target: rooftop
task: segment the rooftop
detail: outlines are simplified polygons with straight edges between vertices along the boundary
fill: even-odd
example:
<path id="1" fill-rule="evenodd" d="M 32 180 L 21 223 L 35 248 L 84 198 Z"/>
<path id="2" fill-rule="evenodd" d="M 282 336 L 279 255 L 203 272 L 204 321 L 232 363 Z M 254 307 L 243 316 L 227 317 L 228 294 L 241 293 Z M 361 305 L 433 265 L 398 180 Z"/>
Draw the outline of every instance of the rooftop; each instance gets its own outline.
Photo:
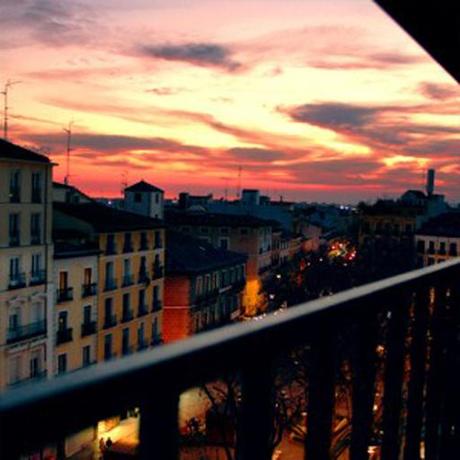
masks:
<path id="1" fill-rule="evenodd" d="M 126 188 L 125 187 L 125 191 L 134 192 L 164 192 L 163 190 L 142 180 L 138 182 Z"/>
<path id="2" fill-rule="evenodd" d="M 173 231 L 168 231 L 166 239 L 166 259 L 167 273 L 174 274 L 185 274 L 202 273 L 221 268 L 245 263 L 247 259 L 246 255 L 214 247 L 208 243 L 199 239 Z"/>
<path id="3" fill-rule="evenodd" d="M 0 139 L 0 158 L 10 159 L 15 160 L 19 160 L 44 163 L 50 163 L 50 159 L 44 155 L 35 152 L 31 150 L 12 143 L 3 139 Z"/>
<path id="4" fill-rule="evenodd" d="M 53 205 L 55 210 L 91 224 L 97 232 L 111 232 L 159 228 L 164 228 L 164 223 L 159 219 L 155 219 L 110 207 L 93 201 L 89 203 L 79 203 L 79 204 L 55 202 Z"/>
<path id="5" fill-rule="evenodd" d="M 426 222 L 417 232 L 417 234 L 422 235 L 442 236 L 449 237 L 460 237 L 460 212 L 448 212 L 435 217 Z"/>
<path id="6" fill-rule="evenodd" d="M 269 227 L 277 227 L 279 226 L 278 222 L 264 219 L 249 215 L 243 215 L 219 213 L 197 212 L 196 213 L 173 210 L 167 210 L 165 219 L 168 224 L 177 225 L 207 226 L 216 227 L 250 227 L 254 228 L 271 226 Z"/>
<path id="7" fill-rule="evenodd" d="M 98 247 L 93 244 L 86 243 L 80 244 L 76 244 L 67 242 L 55 241 L 54 244 L 54 258 L 57 259 L 73 258 L 99 254 L 101 252 Z"/>

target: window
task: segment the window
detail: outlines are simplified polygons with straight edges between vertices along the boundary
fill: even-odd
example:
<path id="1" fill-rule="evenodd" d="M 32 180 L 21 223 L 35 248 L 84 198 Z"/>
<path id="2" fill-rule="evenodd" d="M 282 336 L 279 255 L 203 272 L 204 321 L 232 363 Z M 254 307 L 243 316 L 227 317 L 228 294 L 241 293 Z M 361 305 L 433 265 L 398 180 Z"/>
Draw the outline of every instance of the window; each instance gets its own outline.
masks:
<path id="1" fill-rule="evenodd" d="M 41 214 L 39 213 L 32 213 L 31 216 L 31 244 L 40 244 L 41 240 Z"/>
<path id="2" fill-rule="evenodd" d="M 134 195 L 134 202 L 139 203 L 143 202 L 142 201 L 142 194 L 138 192 L 137 191 Z"/>
<path id="3" fill-rule="evenodd" d="M 92 282 L 92 268 L 88 267 L 89 268 L 84 268 L 84 277 L 83 275 L 84 281 L 84 285 L 89 286 Z"/>
<path id="4" fill-rule="evenodd" d="M 34 276 L 38 275 L 41 269 L 41 254 L 33 254 L 32 257 L 32 261 L 31 270 L 32 276 Z"/>
<path id="5" fill-rule="evenodd" d="M 13 170 L 15 171 L 11 171 L 10 178 L 10 188 L 9 192 L 10 202 L 19 202 L 20 200 L 20 171 L 18 170 Z"/>
<path id="6" fill-rule="evenodd" d="M 16 308 L 10 313 L 9 317 L 8 328 L 13 331 L 17 329 L 20 325 L 21 324 L 20 317 L 20 308 Z"/>
<path id="7" fill-rule="evenodd" d="M 130 309 L 130 294 L 128 293 L 124 293 L 122 299 L 122 306 L 123 310 L 122 314 L 123 318 L 123 321 L 128 321 L 132 319 L 132 315 Z"/>
<path id="8" fill-rule="evenodd" d="M 138 332 L 138 344 L 139 348 L 141 348 L 145 346 L 145 328 L 144 323 L 142 323 L 139 325 Z"/>
<path id="9" fill-rule="evenodd" d="M 115 254 L 116 250 L 115 249 L 115 238 L 114 234 L 108 234 L 107 237 L 106 250 L 106 254 L 110 255 L 111 254 Z"/>
<path id="10" fill-rule="evenodd" d="M 424 251 L 425 253 L 425 242 L 424 240 L 421 240 L 417 241 L 417 252 L 423 253 Z"/>
<path id="11" fill-rule="evenodd" d="M 441 242 L 440 245 L 439 254 L 446 254 L 446 244 L 445 242 Z"/>
<path id="12" fill-rule="evenodd" d="M 9 214 L 9 245 L 12 246 L 18 246 L 20 243 L 20 217 L 18 213 L 13 213 Z"/>
<path id="13" fill-rule="evenodd" d="M 66 271 L 60 271 L 59 274 L 59 289 L 62 291 L 66 290 L 68 287 L 68 272 Z"/>
<path id="14" fill-rule="evenodd" d="M 60 311 L 58 317 L 58 329 L 59 331 L 63 331 L 67 329 L 68 323 L 68 312 L 66 311 Z"/>
<path id="15" fill-rule="evenodd" d="M 85 367 L 90 365 L 91 363 L 91 346 L 89 345 L 82 347 L 82 366 Z"/>
<path id="16" fill-rule="evenodd" d="M 41 176 L 40 172 L 33 172 L 31 176 L 31 199 L 32 203 L 41 203 Z"/>
<path id="17" fill-rule="evenodd" d="M 455 243 L 450 243 L 449 248 L 449 255 L 453 256 L 457 256 L 457 244 Z"/>
<path id="18" fill-rule="evenodd" d="M 30 363 L 30 377 L 33 378 L 39 376 L 40 372 L 40 360 L 39 356 L 35 356 L 31 358 Z"/>
<path id="19" fill-rule="evenodd" d="M 145 289 L 140 289 L 139 292 L 139 310 L 142 310 L 145 306 Z"/>
<path id="20" fill-rule="evenodd" d="M 435 249 L 435 245 L 434 241 L 430 241 L 429 244 L 429 253 L 432 253 L 430 254 L 434 253 Z"/>
<path id="21" fill-rule="evenodd" d="M 219 241 L 219 245 L 221 249 L 228 250 L 229 246 L 229 242 L 227 238 L 221 238 Z"/>
<path id="22" fill-rule="evenodd" d="M 10 265 L 9 269 L 10 281 L 11 282 L 19 281 L 20 275 L 21 277 L 20 270 L 20 258 L 18 257 L 12 257 L 10 260 Z"/>
<path id="23" fill-rule="evenodd" d="M 154 235 L 155 241 L 155 248 L 157 249 L 162 247 L 161 235 L 160 231 L 155 231 Z"/>
<path id="24" fill-rule="evenodd" d="M 124 234 L 124 241 L 123 252 L 131 252 L 133 251 L 132 242 L 132 236 L 130 232 L 128 232 Z"/>
<path id="25" fill-rule="evenodd" d="M 107 334 L 104 338 L 104 359 L 107 360 L 111 359 L 112 357 L 112 334 Z"/>
<path id="26" fill-rule="evenodd" d="M 124 328 L 122 331 L 122 353 L 125 354 L 129 353 L 129 328 Z"/>
<path id="27" fill-rule="evenodd" d="M 155 285 L 153 288 L 153 298 L 154 302 L 157 302 L 159 299 L 159 289 L 158 285 Z"/>
<path id="28" fill-rule="evenodd" d="M 155 195 L 155 203 L 158 204 L 159 204 L 160 200 L 160 195 L 161 194 L 157 193 Z"/>
<path id="29" fill-rule="evenodd" d="M 108 297 L 105 301 L 104 305 L 105 319 L 106 326 L 108 326 L 112 324 L 113 314 L 113 299 Z"/>
<path id="30" fill-rule="evenodd" d="M 61 374 L 66 372 L 67 370 L 67 354 L 65 353 L 58 355 L 58 374 Z"/>
<path id="31" fill-rule="evenodd" d="M 141 232 L 140 235 L 140 250 L 146 250 L 148 249 L 148 245 L 147 234 L 146 232 Z"/>
<path id="32" fill-rule="evenodd" d="M 91 305 L 87 305 L 83 307 L 83 323 L 85 324 L 89 324 L 91 321 Z"/>

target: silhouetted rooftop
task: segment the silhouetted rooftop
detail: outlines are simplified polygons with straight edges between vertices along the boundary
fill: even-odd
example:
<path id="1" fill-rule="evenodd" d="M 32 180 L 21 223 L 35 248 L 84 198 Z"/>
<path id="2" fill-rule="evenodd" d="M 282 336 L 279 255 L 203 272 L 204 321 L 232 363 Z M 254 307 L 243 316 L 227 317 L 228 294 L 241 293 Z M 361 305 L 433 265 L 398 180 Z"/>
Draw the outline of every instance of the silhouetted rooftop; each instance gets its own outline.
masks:
<path id="1" fill-rule="evenodd" d="M 125 187 L 125 191 L 136 192 L 163 192 L 163 190 L 142 180 L 138 182 L 126 188 Z"/>
<path id="2" fill-rule="evenodd" d="M 17 145 L 3 139 L 0 139 L 0 158 L 3 158 L 15 160 L 20 160 L 36 162 L 45 163 L 50 163 L 50 159 L 44 155 L 34 152 L 33 151 Z"/>
<path id="3" fill-rule="evenodd" d="M 160 228 L 164 227 L 163 221 L 110 207 L 93 201 L 90 203 L 78 203 L 80 204 L 53 202 L 54 209 L 65 214 L 84 221 L 92 225 L 97 232 L 111 232 L 137 230 L 155 228 Z"/>
<path id="4" fill-rule="evenodd" d="M 435 217 L 426 222 L 416 233 L 420 235 L 444 236 L 447 237 L 460 237 L 460 212 L 448 212 Z"/>

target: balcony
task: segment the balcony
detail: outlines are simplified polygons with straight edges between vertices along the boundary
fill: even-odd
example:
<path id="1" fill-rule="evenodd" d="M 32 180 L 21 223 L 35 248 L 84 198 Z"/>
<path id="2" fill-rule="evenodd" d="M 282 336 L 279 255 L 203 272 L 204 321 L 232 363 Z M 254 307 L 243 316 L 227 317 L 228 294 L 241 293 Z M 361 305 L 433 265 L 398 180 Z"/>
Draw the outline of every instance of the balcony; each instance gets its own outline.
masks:
<path id="1" fill-rule="evenodd" d="M 153 274 L 152 278 L 155 280 L 164 277 L 164 270 L 162 265 L 154 265 L 153 268 Z"/>
<path id="2" fill-rule="evenodd" d="M 107 315 L 105 318 L 104 325 L 103 323 L 103 328 L 106 329 L 116 326 L 117 322 L 117 320 L 116 315 L 112 314 L 113 315 Z"/>
<path id="3" fill-rule="evenodd" d="M 24 378 L 21 378 L 13 382 L 9 383 L 9 387 L 14 388 L 18 388 L 26 385 L 31 383 L 35 383 L 41 380 L 42 380 L 46 379 L 47 375 L 47 371 L 45 370 L 40 370 Z"/>
<path id="4" fill-rule="evenodd" d="M 123 346 L 122 349 L 122 353 L 121 351 L 122 356 L 126 356 L 132 354 L 134 350 L 133 346 L 129 346 L 129 345 L 127 346 Z"/>
<path id="5" fill-rule="evenodd" d="M 71 287 L 65 287 L 67 288 L 58 289 L 57 292 L 57 303 L 61 303 L 73 300 L 73 288 Z"/>
<path id="6" fill-rule="evenodd" d="M 138 317 L 140 317 L 144 316 L 148 314 L 148 309 L 146 304 L 145 303 L 143 304 L 139 304 L 138 309 Z"/>
<path id="7" fill-rule="evenodd" d="M 15 458 L 32 445 L 40 446 L 52 438 L 59 439 L 131 407 L 141 407 L 140 458 L 179 459 L 178 399 L 181 392 L 200 383 L 238 372 L 242 381 L 234 447 L 240 460 L 271 459 L 271 453 L 266 451 L 272 436 L 274 403 L 272 399 L 273 365 L 283 351 L 286 358 L 293 348 L 303 350 L 307 375 L 296 383 L 302 392 L 308 390 L 309 395 L 301 425 L 305 438 L 306 459 L 315 460 L 333 458 L 342 445 L 334 432 L 336 400 L 335 390 L 342 384 L 358 390 L 349 393 L 351 418 L 346 426 L 346 443 L 354 454 L 351 458 L 368 459 L 370 447 L 381 449 L 388 459 L 413 460 L 412 452 L 419 452 L 421 442 L 441 448 L 446 455 L 438 458 L 457 458 L 457 430 L 442 431 L 439 427 L 458 427 L 458 379 L 460 368 L 458 332 L 460 328 L 460 289 L 457 282 L 460 272 L 460 261 L 455 259 L 319 299 L 290 308 L 281 315 L 269 315 L 264 319 L 229 325 L 176 343 L 155 348 L 145 353 L 141 360 L 125 360 L 116 364 L 99 364 L 100 372 L 81 370 L 69 379 L 63 378 L 36 387 L 32 396 L 28 390 L 18 389 L 7 398 L 0 399 L 1 437 L 9 441 L 2 443 L 2 458 Z M 379 430 L 373 431 L 374 404 L 378 404 Z M 348 366 L 347 379 L 341 377 L 344 362 Z M 82 394 L 86 400 L 104 404 L 82 404 Z M 180 372 L 181 379 L 174 378 Z"/>
<path id="8" fill-rule="evenodd" d="M 29 284 L 30 286 L 34 286 L 44 284 L 46 281 L 46 271 L 44 270 L 37 270 L 30 273 L 30 277 Z"/>
<path id="9" fill-rule="evenodd" d="M 9 192 L 9 199 L 10 203 L 19 203 L 20 201 L 20 187 L 16 186 L 11 186 Z"/>
<path id="10" fill-rule="evenodd" d="M 30 244 L 33 245 L 40 245 L 41 243 L 41 235 L 39 234 L 33 233 L 35 234 L 31 234 L 30 240 Z"/>
<path id="11" fill-rule="evenodd" d="M 41 203 L 42 201 L 42 192 L 40 188 L 34 188 L 32 189 L 31 198 L 31 202 L 34 203 Z"/>
<path id="12" fill-rule="evenodd" d="M 8 289 L 11 290 L 23 288 L 26 286 L 26 282 L 25 273 L 13 273 L 15 274 L 10 274 L 9 278 Z"/>
<path id="13" fill-rule="evenodd" d="M 88 322 L 83 322 L 81 326 L 81 337 L 85 337 L 89 335 L 95 334 L 97 329 L 96 321 L 90 321 Z"/>
<path id="14" fill-rule="evenodd" d="M 152 303 L 152 312 L 157 312 L 162 310 L 162 301 L 159 299 L 154 299 Z"/>
<path id="15" fill-rule="evenodd" d="M 117 280 L 114 278 L 106 278 L 104 289 L 105 292 L 110 291 L 117 289 Z"/>
<path id="16" fill-rule="evenodd" d="M 112 255 L 116 254 L 116 250 L 114 242 L 113 244 L 107 244 L 105 252 L 105 255 Z"/>
<path id="17" fill-rule="evenodd" d="M 157 346 L 163 344 L 164 341 L 161 335 L 156 335 L 152 337 L 151 344 L 153 346 Z"/>
<path id="18" fill-rule="evenodd" d="M 141 284 L 148 284 L 150 281 L 150 279 L 146 270 L 139 272 L 138 279 L 138 283 Z"/>
<path id="19" fill-rule="evenodd" d="M 64 329 L 58 329 L 56 336 L 56 345 L 58 345 L 70 342 L 73 340 L 73 329 L 71 328 L 66 328 Z"/>
<path id="20" fill-rule="evenodd" d="M 122 317 L 121 321 L 122 323 L 130 321 L 134 318 L 134 314 L 132 309 L 126 309 L 124 308 L 123 310 Z"/>
<path id="21" fill-rule="evenodd" d="M 96 295 L 97 293 L 97 283 L 91 283 L 87 284 L 83 284 L 82 287 L 82 298 L 84 298 Z"/>
<path id="22" fill-rule="evenodd" d="M 46 334 L 46 322 L 45 319 L 25 325 L 7 329 L 7 343 L 10 344 L 19 342 L 25 340 L 27 340 Z"/>
<path id="23" fill-rule="evenodd" d="M 20 237 L 19 233 L 9 234 L 9 246 L 12 247 L 16 247 L 20 245 Z"/>
<path id="24" fill-rule="evenodd" d="M 134 279 L 132 274 L 124 274 L 122 280 L 122 287 L 126 287 L 131 286 L 134 284 Z"/>

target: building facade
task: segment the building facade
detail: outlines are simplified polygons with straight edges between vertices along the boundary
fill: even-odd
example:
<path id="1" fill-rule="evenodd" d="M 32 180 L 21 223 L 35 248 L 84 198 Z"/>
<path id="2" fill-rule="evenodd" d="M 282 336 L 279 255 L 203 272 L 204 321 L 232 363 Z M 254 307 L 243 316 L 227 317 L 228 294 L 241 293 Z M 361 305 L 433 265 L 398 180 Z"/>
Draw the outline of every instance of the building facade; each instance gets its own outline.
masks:
<path id="1" fill-rule="evenodd" d="M 254 316 L 265 311 L 268 305 L 267 296 L 263 289 L 263 283 L 270 274 L 271 264 L 272 238 L 272 229 L 274 224 L 270 221 L 247 215 L 238 215 L 198 212 L 167 211 L 166 216 L 166 221 L 169 226 L 179 232 L 193 236 L 210 244 L 215 247 L 240 253 L 247 256 L 246 273 L 246 284 L 243 299 L 243 311 L 245 316 Z"/>
<path id="2" fill-rule="evenodd" d="M 42 378 L 50 371 L 52 351 L 52 343 L 47 333 L 47 326 L 52 314 L 52 258 L 51 217 L 52 213 L 51 200 L 52 190 L 51 186 L 52 166 L 48 158 L 0 139 L 0 335 L 0 388 Z"/>
<path id="3" fill-rule="evenodd" d="M 228 250 L 218 249 L 207 243 L 192 237 L 174 232 L 168 232 L 167 239 L 167 260 L 165 286 L 165 298 L 163 322 L 163 331 L 165 342 L 169 342 L 181 339 L 197 333 L 227 324 L 238 319 L 241 313 L 242 300 L 246 279 L 246 256 Z"/>
<path id="4" fill-rule="evenodd" d="M 95 244 L 100 252 L 97 267 L 97 361 L 106 361 L 146 349 L 161 342 L 162 318 L 162 304 L 164 292 L 164 226 L 162 221 L 115 209 L 93 202 L 75 205 L 66 203 L 55 203 L 55 226 L 61 230 L 77 231 L 86 237 L 88 243 Z"/>

